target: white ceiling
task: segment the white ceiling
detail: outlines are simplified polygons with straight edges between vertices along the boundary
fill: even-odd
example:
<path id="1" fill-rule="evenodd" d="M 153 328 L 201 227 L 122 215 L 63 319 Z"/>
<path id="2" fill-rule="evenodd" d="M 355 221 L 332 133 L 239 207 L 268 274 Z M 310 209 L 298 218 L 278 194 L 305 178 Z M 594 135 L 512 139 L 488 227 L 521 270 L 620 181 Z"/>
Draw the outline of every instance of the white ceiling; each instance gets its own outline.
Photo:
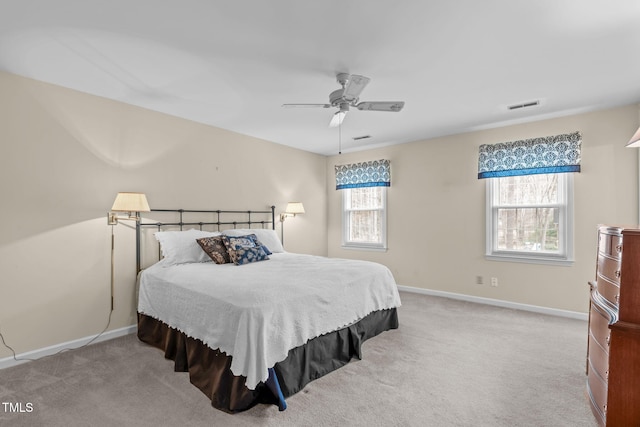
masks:
<path id="1" fill-rule="evenodd" d="M 107 0 L 0 0 L 0 69 L 9 72 L 321 154 L 330 155 L 338 153 L 338 129 L 327 127 L 334 109 L 282 109 L 282 103 L 327 103 L 330 92 L 340 87 L 334 78 L 338 71 L 368 76 L 372 80 L 361 95 L 361 101 L 406 101 L 405 109 L 398 113 L 351 110 L 341 128 L 343 152 L 419 140 L 432 137 L 640 102 L 640 0 L 407 0 L 403 1 L 373 0 Z M 506 106 L 539 99 L 540 106 L 510 112 Z M 353 137 L 371 135 L 371 139 L 355 142 Z"/>

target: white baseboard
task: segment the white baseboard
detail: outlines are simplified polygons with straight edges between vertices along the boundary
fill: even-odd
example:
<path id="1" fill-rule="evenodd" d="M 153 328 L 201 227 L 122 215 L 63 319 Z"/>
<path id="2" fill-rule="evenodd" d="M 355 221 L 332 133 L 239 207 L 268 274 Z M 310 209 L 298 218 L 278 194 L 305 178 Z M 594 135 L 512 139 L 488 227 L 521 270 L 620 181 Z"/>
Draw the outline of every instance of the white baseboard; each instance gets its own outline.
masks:
<path id="1" fill-rule="evenodd" d="M 575 319 L 588 321 L 588 313 L 583 313 L 532 305 L 524 304 L 501 300 L 442 291 L 398 285 L 398 289 L 402 291 L 421 294 L 448 298 L 484 304 L 527 311 Z"/>
<path id="2" fill-rule="evenodd" d="M 0 359 L 0 369 L 7 368 L 31 361 L 30 359 L 38 359 L 47 356 L 52 355 L 67 349 L 72 350 L 86 345 L 90 342 L 94 344 L 134 333 L 138 330 L 136 324 L 105 332 L 96 339 L 95 335 L 78 339 L 31 351 L 19 354 L 16 354 L 16 359 L 12 356 L 6 358 Z"/>

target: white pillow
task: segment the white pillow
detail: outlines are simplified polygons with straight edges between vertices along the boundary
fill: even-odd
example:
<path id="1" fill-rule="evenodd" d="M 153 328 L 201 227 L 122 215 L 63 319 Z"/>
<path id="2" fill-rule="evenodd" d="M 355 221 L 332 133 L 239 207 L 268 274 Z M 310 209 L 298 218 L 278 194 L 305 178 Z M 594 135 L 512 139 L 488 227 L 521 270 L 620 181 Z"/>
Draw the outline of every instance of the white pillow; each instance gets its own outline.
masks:
<path id="1" fill-rule="evenodd" d="M 265 246 L 273 253 L 281 253 L 285 252 L 281 242 L 275 230 L 271 229 L 257 228 L 259 229 L 234 229 L 224 230 L 223 233 L 229 236 L 238 236 L 250 234 L 255 234 L 259 241 Z"/>
<path id="2" fill-rule="evenodd" d="M 166 266 L 188 263 L 208 262 L 212 260 L 202 249 L 195 239 L 216 236 L 222 234 L 218 232 L 203 231 L 194 229 L 184 231 L 163 231 L 155 233 L 155 237 L 160 244 L 163 257 L 162 264 Z"/>

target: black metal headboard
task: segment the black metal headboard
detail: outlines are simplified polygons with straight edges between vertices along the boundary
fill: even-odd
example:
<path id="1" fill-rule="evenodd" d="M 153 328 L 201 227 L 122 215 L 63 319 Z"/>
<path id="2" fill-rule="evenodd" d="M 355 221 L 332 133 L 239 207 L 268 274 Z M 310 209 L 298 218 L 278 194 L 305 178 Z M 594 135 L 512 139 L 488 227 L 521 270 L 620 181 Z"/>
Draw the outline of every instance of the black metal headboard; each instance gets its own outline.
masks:
<path id="1" fill-rule="evenodd" d="M 238 228 L 238 226 L 246 226 L 246 228 L 251 228 L 260 225 L 264 228 L 269 225 L 275 230 L 275 206 L 271 206 L 269 210 L 202 210 L 180 209 L 151 209 L 150 212 L 169 214 L 174 213 L 177 220 L 145 222 L 145 217 L 136 223 L 136 268 L 138 272 L 141 270 L 141 236 L 143 228 L 155 228 L 159 231 L 166 227 L 177 227 L 181 231 L 185 226 L 192 227 L 197 227 L 201 230 L 206 226 L 210 227 L 214 225 L 217 231 L 222 231 L 220 227 L 231 228 Z M 195 216 L 200 218 L 211 217 L 203 221 L 185 220 L 185 213 L 191 217 Z M 229 218 L 222 218 L 228 215 L 232 216 Z M 265 216 L 270 214 L 270 220 Z M 255 219 L 257 215 L 260 219 Z"/>

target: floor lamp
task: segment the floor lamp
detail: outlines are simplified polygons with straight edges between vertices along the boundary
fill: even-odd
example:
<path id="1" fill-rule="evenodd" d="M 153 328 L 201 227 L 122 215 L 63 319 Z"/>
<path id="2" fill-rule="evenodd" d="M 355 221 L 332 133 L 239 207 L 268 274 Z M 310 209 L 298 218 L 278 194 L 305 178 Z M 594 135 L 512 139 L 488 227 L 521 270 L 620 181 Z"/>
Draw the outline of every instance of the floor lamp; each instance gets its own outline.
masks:
<path id="1" fill-rule="evenodd" d="M 284 246 L 284 222 L 287 216 L 291 216 L 295 217 L 298 214 L 304 214 L 305 212 L 302 202 L 288 202 L 285 212 L 280 214 L 281 230 L 281 241 Z"/>
<path id="2" fill-rule="evenodd" d="M 111 225 L 111 280 L 110 284 L 111 288 L 111 312 L 114 308 L 114 226 L 117 225 L 119 220 L 125 220 L 140 221 L 140 212 L 149 212 L 150 210 L 146 197 L 144 193 L 128 192 L 119 192 L 108 215 L 108 225 Z M 117 212 L 127 212 L 128 216 L 118 216 Z"/>
<path id="3" fill-rule="evenodd" d="M 626 145 L 627 148 L 640 148 L 640 128 L 638 128 L 638 129 L 627 144 Z M 640 150 L 638 153 L 638 159 L 640 159 Z M 640 183 L 640 173 L 638 178 Z M 640 214 L 640 206 L 639 208 L 639 216 Z M 639 220 L 640 222 L 640 217 Z"/>

